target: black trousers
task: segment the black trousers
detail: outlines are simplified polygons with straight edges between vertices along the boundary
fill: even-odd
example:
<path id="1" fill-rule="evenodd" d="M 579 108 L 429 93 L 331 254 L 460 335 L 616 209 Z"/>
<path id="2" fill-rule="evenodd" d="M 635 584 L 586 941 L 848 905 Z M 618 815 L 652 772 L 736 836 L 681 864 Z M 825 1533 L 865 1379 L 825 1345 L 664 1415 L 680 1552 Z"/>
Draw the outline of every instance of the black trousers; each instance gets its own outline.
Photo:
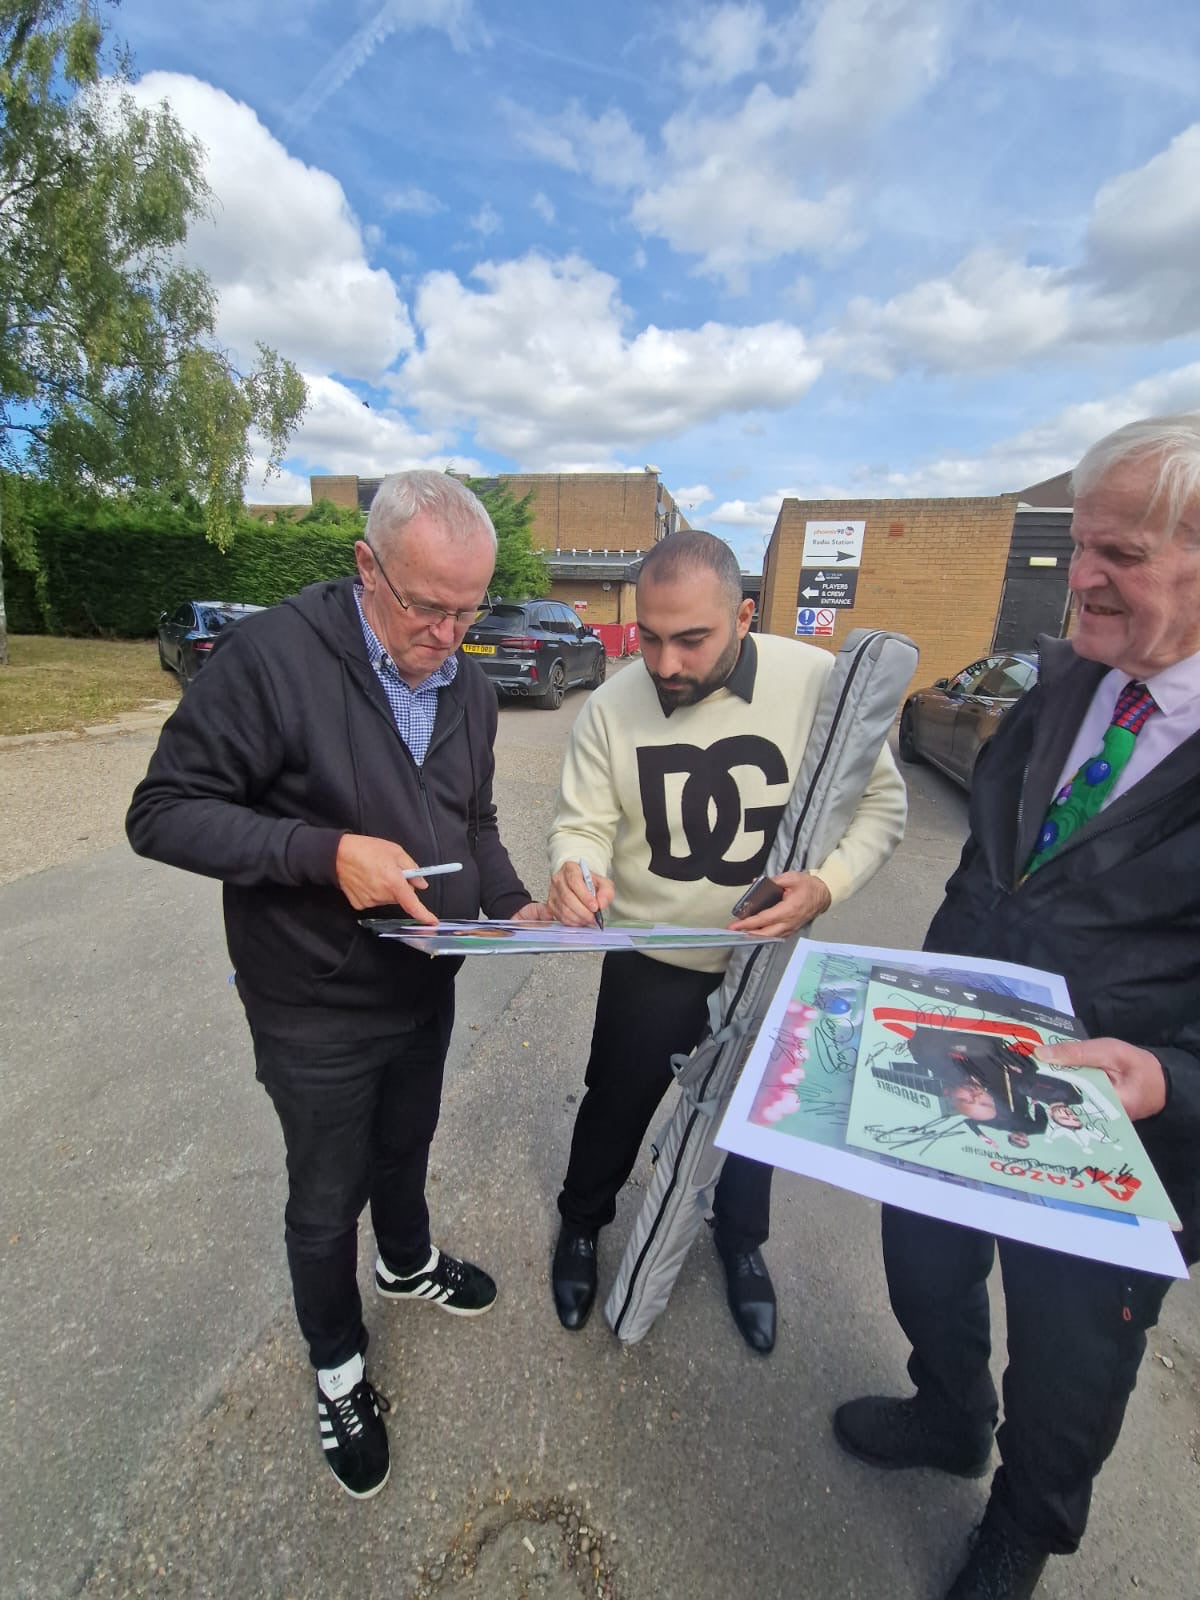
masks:
<path id="1" fill-rule="evenodd" d="M 297 1317 L 315 1368 L 336 1367 L 368 1348 L 357 1278 L 357 1224 L 367 1202 L 378 1247 L 389 1268 L 403 1274 L 421 1269 L 432 1249 L 425 1193 L 429 1149 L 439 1116 L 444 1063 L 453 1023 L 452 993 L 434 1015 L 412 1030 L 388 1038 L 307 1045 L 253 1031 L 257 1073 L 279 1116 L 287 1153 L 288 1197 L 285 1212 L 285 1240 Z"/>
<path id="2" fill-rule="evenodd" d="M 1002 1462 L 991 1490 L 1029 1536 L 1055 1554 L 1075 1551 L 1085 1531 L 1094 1479 L 1115 1445 L 1146 1343 L 1146 1330 L 1154 1326 L 1171 1279 L 1058 1253 L 887 1206 L 883 1207 L 883 1252 L 892 1307 L 913 1348 L 907 1369 L 920 1397 L 947 1427 L 996 1424 L 997 1396 L 989 1373 L 990 1331 L 986 1280 L 998 1245 L 1005 1294 L 1009 1362 L 1003 1378 L 1004 1420 L 996 1436 Z"/>
<path id="3" fill-rule="evenodd" d="M 598 1228 L 613 1221 L 617 1194 L 628 1179 L 649 1124 L 672 1080 L 670 1055 L 692 1051 L 707 1025 L 709 995 L 720 982 L 720 975 L 671 966 L 635 952 L 617 952 L 604 958 L 583 1098 L 576 1118 L 567 1173 L 558 1203 L 563 1220 L 576 1227 Z M 724 1165 L 714 1200 L 718 1247 L 724 1252 L 753 1250 L 768 1239 L 772 1167 L 731 1154 Z"/>

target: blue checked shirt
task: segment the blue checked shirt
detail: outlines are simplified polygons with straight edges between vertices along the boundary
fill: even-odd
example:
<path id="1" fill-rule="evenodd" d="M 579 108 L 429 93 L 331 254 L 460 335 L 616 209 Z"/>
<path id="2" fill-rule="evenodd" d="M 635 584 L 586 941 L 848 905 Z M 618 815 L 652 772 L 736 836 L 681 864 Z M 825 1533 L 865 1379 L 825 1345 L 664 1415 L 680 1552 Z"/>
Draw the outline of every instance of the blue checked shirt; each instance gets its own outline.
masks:
<path id="1" fill-rule="evenodd" d="M 401 677 L 398 670 L 366 619 L 361 603 L 362 587 L 356 584 L 354 591 L 369 660 L 384 690 L 398 731 L 418 766 L 423 764 L 433 732 L 439 690 L 453 681 L 458 671 L 457 656 L 452 654 L 427 680 L 414 690 Z"/>

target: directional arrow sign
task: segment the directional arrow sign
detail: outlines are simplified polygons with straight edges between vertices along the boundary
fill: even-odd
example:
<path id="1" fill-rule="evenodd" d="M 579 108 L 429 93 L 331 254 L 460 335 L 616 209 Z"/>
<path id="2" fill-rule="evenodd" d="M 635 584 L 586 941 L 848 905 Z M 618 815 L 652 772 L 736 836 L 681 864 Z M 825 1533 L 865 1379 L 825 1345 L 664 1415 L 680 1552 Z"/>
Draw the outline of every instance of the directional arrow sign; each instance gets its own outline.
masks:
<path id="1" fill-rule="evenodd" d="M 851 521 L 806 521 L 802 563 L 805 568 L 832 564 L 842 568 L 851 566 L 858 567 L 861 563 L 865 529 L 865 520 Z"/>
<path id="2" fill-rule="evenodd" d="M 840 572 L 806 568 L 801 571 L 797 599 L 797 606 L 825 609 L 830 608 L 851 608 L 854 604 L 859 573 L 857 568 L 843 568 Z"/>

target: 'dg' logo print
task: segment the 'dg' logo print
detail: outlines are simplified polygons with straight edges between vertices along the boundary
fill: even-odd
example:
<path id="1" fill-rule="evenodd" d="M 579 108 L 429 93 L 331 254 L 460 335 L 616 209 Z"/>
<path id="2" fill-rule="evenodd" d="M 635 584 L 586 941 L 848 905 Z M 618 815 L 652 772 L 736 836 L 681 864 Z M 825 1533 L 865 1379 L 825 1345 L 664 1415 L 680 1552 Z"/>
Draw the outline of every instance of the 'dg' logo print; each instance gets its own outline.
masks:
<path id="1" fill-rule="evenodd" d="M 763 870 L 785 803 L 745 808 L 733 773 L 736 768 L 751 768 L 761 773 L 767 785 L 788 783 L 787 763 L 777 746 L 758 735 L 740 735 L 721 739 L 706 749 L 684 744 L 641 747 L 638 751 L 639 786 L 651 854 L 650 872 L 673 881 L 708 881 L 733 888 L 750 882 Z M 679 800 L 679 821 L 688 853 L 674 854 L 671 819 L 668 815 L 668 778 L 685 777 Z M 759 837 L 761 844 L 752 856 L 726 860 L 730 845 L 748 835 Z"/>

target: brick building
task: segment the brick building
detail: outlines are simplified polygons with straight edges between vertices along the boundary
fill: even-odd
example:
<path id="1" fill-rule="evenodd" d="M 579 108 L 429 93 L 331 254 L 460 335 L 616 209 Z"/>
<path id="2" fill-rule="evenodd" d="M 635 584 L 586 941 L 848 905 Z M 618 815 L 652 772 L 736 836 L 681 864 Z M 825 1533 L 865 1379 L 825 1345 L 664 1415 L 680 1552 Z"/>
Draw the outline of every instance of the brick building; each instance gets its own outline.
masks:
<path id="1" fill-rule="evenodd" d="M 784 500 L 768 545 L 762 581 L 762 630 L 837 649 L 854 627 L 882 627 L 908 634 L 920 648 L 921 659 L 914 682 L 927 683 L 995 650 L 1030 648 L 1037 632 L 1060 633 L 1066 622 L 1070 513 L 1062 480 L 1049 480 L 1037 506 L 1025 502 L 1026 491 L 973 498 L 835 501 Z"/>
<path id="2" fill-rule="evenodd" d="M 1067 474 L 1013 493 L 971 498 L 840 501 L 783 500 L 769 544 L 761 580 L 744 573 L 744 593 L 755 595 L 760 629 L 836 649 L 855 626 L 885 627 L 910 635 L 922 652 L 915 682 L 927 683 L 993 651 L 1029 648 L 1038 632 L 1060 633 L 1066 625 L 1071 510 Z M 668 533 L 690 526 L 653 466 L 638 473 L 502 474 L 482 482 L 503 485 L 518 497 L 532 494 L 532 534 L 551 568 L 550 597 L 571 605 L 592 626 L 635 621 L 635 582 L 642 555 Z M 312 476 L 311 498 L 368 510 L 381 478 Z"/>
<path id="3" fill-rule="evenodd" d="M 639 473 L 502 474 L 477 481 L 485 488 L 502 483 L 517 499 L 532 495 L 532 541 L 546 554 L 553 579 L 549 597 L 573 605 L 590 625 L 633 621 L 633 589 L 638 557 L 662 538 L 688 524 L 654 467 L 648 466 Z M 313 504 L 321 499 L 367 511 L 382 479 L 315 475 L 309 478 Z"/>

